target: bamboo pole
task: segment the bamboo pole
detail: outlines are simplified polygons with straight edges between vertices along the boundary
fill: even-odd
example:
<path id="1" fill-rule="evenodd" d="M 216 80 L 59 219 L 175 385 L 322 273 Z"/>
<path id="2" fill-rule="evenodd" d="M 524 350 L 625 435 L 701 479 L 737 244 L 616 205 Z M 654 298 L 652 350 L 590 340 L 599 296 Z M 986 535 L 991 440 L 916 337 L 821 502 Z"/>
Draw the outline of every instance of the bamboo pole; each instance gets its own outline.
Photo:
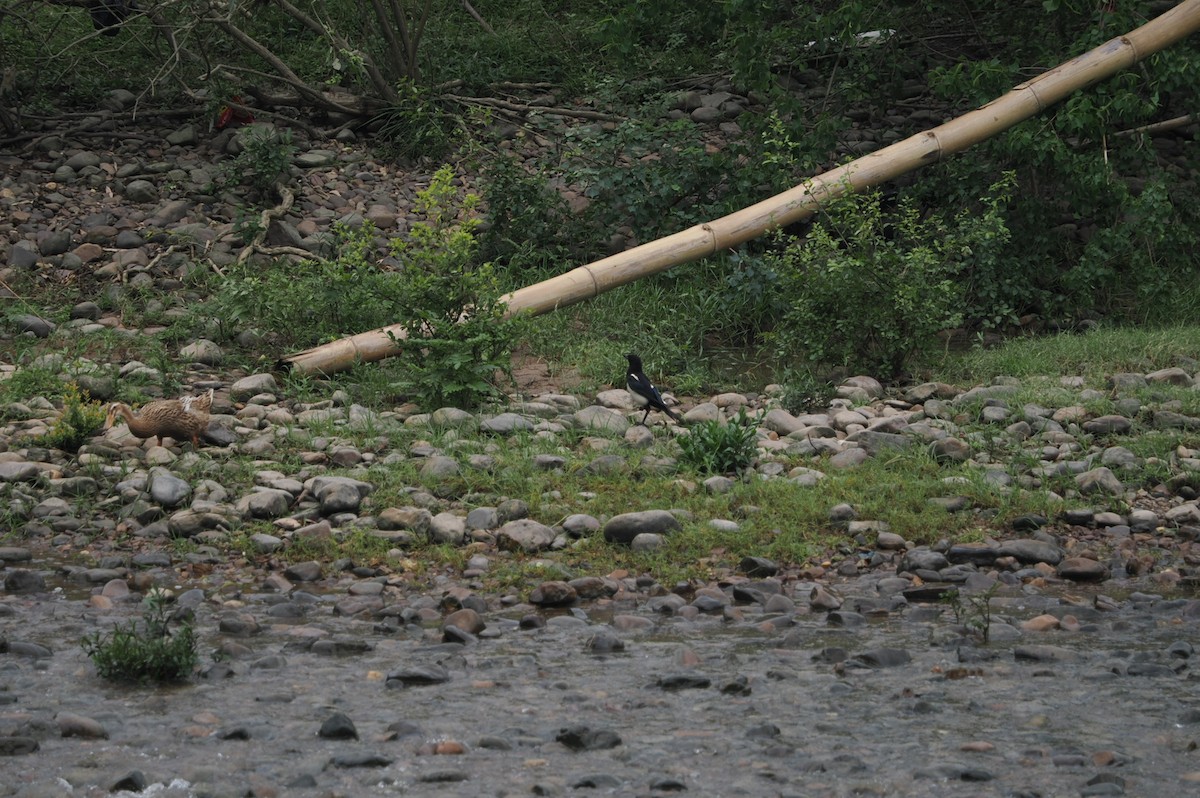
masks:
<path id="1" fill-rule="evenodd" d="M 1021 84 L 986 105 L 943 124 L 876 151 L 809 180 L 800 185 L 734 213 L 639 246 L 510 293 L 503 298 L 510 314 L 524 312 L 537 315 L 589 299 L 628 283 L 741 244 L 774 229 L 801 221 L 830 199 L 879 184 L 966 149 L 1029 118 L 1077 91 L 1126 69 L 1147 56 L 1172 45 L 1200 29 L 1200 0 L 1185 0 L 1150 22 Z M 369 362 L 397 354 L 401 327 L 391 326 L 352 336 L 285 357 L 279 365 L 304 373 L 337 372 L 360 362 Z"/>

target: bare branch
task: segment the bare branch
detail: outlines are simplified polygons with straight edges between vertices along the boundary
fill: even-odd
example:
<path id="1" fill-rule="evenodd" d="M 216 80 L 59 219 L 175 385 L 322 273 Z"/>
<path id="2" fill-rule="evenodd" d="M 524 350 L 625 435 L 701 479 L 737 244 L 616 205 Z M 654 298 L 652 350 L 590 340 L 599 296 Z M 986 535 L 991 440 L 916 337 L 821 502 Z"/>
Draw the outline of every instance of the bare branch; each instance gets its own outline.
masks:
<path id="1" fill-rule="evenodd" d="M 461 0 L 463 7 L 474 20 L 490 35 L 495 35 L 495 31 L 490 25 L 475 9 L 471 4 L 469 0 Z"/>
<path id="2" fill-rule="evenodd" d="M 375 89 L 386 101 L 394 103 L 399 101 L 399 97 L 373 61 L 369 54 L 354 47 L 329 26 L 321 23 L 308 15 L 287 0 L 274 0 L 275 4 L 286 13 L 330 41 L 337 50 L 347 53 L 351 53 L 361 59 L 363 66 Z"/>
<path id="3" fill-rule="evenodd" d="M 356 116 L 358 111 L 330 100 L 319 91 L 306 84 L 277 56 L 227 19 L 216 18 L 209 20 L 244 47 L 270 64 L 285 81 L 320 107 Z"/>
<path id="4" fill-rule="evenodd" d="M 599 112 L 562 108 L 534 106 L 492 98 L 481 98 L 447 94 L 444 98 L 466 104 L 470 104 L 496 108 L 504 110 L 525 113 L 541 113 L 550 115 L 572 117 L 601 121 L 620 122 L 625 118 Z"/>

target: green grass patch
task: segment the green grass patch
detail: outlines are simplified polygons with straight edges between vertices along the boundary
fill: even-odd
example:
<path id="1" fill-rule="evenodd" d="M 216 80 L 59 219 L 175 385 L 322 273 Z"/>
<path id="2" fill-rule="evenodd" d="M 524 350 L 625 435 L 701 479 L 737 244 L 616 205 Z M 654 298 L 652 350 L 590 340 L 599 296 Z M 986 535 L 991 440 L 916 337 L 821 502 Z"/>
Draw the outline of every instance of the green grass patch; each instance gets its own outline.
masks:
<path id="1" fill-rule="evenodd" d="M 1089 387 L 1105 388 L 1108 377 L 1115 373 L 1144 373 L 1178 365 L 1195 372 L 1200 351 L 1200 326 L 1181 325 L 1158 328 L 1101 327 L 1086 332 L 1015 338 L 993 349 L 975 349 L 962 353 L 951 353 L 932 366 L 941 379 L 957 385 L 984 384 L 1001 375 L 1022 378 L 1050 375 L 1081 376 Z"/>

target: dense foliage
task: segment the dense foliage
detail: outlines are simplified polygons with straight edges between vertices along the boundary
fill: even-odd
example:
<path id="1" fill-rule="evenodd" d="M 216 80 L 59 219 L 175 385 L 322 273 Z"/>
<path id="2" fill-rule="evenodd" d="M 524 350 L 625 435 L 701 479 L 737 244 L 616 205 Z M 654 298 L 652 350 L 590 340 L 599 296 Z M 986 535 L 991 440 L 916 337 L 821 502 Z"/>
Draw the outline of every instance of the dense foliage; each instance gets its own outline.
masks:
<path id="1" fill-rule="evenodd" d="M 143 94 L 149 104 L 189 104 L 207 115 L 248 91 L 292 91 L 314 125 L 345 116 L 344 95 L 359 98 L 361 131 L 399 159 L 468 159 L 478 175 L 487 224 L 478 230 L 478 248 L 454 277 L 512 288 L 746 206 L 846 160 L 954 117 L 1172 7 L 1170 2 L 1093 3 L 1035 0 L 985 7 L 935 0 L 883 3 L 758 0 L 563 3 L 552 0 L 479 1 L 469 7 L 426 0 L 397 6 L 353 0 L 226 4 L 222 17 L 197 0 L 147 3 L 112 36 L 96 36 L 82 8 L 0 0 L 0 60 L 11 65 L 0 98 L 0 127 L 11 130 L 79 104 L 96 106 L 113 87 Z M 1195 124 L 1156 134 L 1143 127 L 1191 112 L 1200 65 L 1194 36 L 947 161 L 894 182 L 884 194 L 826 212 L 813 228 L 749 245 L 638 284 L 547 322 L 536 346 L 551 356 L 570 356 L 582 344 L 566 330 L 590 330 L 584 369 L 609 370 L 617 353 L 635 343 L 659 362 L 703 383 L 693 364 L 724 348 L 754 349 L 769 341 L 797 368 L 845 367 L 900 373 L 922 352 L 938 326 L 959 324 L 969 335 L 1071 325 L 1087 318 L 1152 324 L 1196 312 L 1199 229 Z M 399 287 L 374 264 L 341 258 L 313 265 L 317 277 L 247 273 L 227 310 L 261 326 L 291 323 L 263 303 L 263 288 L 282 306 L 303 307 L 316 298 L 331 304 L 322 337 L 373 327 L 396 292 L 421 294 L 420 286 Z M 702 88 L 748 97 L 746 113 L 717 127 L 701 127 L 677 111 L 680 92 Z M 521 98 L 522 85 L 549 94 L 539 102 L 606 113 L 608 122 L 538 113 L 502 114 L 490 100 Z M 250 139 L 240 159 L 247 179 L 267 194 L 278 173 L 279 141 Z M 404 9 L 406 35 L 375 17 L 382 7 Z M 523 130 L 501 142 L 497 131 L 514 122 Z M 779 350 L 783 334 L 805 346 Z M 466 374 L 453 385 L 480 383 Z M 280 299 L 290 289 L 304 301 Z"/>

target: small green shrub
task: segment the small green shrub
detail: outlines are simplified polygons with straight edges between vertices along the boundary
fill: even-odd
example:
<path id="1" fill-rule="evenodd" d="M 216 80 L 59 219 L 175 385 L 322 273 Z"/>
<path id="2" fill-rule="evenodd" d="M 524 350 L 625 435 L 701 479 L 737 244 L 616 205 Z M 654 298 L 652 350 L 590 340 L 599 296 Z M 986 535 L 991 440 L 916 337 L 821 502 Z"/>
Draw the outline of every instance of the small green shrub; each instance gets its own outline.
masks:
<path id="1" fill-rule="evenodd" d="M 966 594 L 956 588 L 941 594 L 941 602 L 949 606 L 955 617 L 955 622 L 962 625 L 970 632 L 979 636 L 983 644 L 989 642 L 992 616 L 991 600 L 999 590 L 999 582 L 994 582 L 987 590 L 981 593 Z"/>
<path id="2" fill-rule="evenodd" d="M 980 201 L 984 210 L 964 210 L 949 221 L 938 213 L 922 217 L 914 203 L 902 198 L 895 208 L 886 207 L 879 191 L 844 197 L 829 204 L 804 241 L 793 239 L 771 257 L 778 274 L 784 309 L 779 327 L 771 334 L 782 360 L 842 366 L 888 378 L 900 375 L 913 355 L 931 343 L 936 332 L 959 325 L 963 319 L 964 285 L 970 282 L 976 260 L 975 249 L 990 249 L 1009 237 L 1001 209 L 1007 198 L 1008 180 L 993 186 L 991 196 Z"/>
<path id="3" fill-rule="evenodd" d="M 373 120 L 378 126 L 378 133 L 385 149 L 396 157 L 413 159 L 422 157 L 439 158 L 451 147 L 456 120 L 427 90 L 408 80 L 399 82 L 397 89 L 401 96 L 401 101 L 379 112 Z"/>
<path id="4" fill-rule="evenodd" d="M 166 602 L 153 596 L 144 601 L 143 621 L 140 626 L 136 621 L 118 626 L 108 633 L 98 633 L 84 637 L 82 647 L 94 664 L 100 676 L 109 680 L 125 682 L 176 682 L 186 680 L 191 674 L 197 662 L 197 642 L 190 624 L 183 624 L 173 633 L 168 630 L 170 615 Z"/>
<path id="5" fill-rule="evenodd" d="M 781 383 L 783 390 L 780 400 L 783 407 L 792 414 L 814 412 L 828 407 L 830 402 L 836 396 L 836 388 L 830 381 L 821 379 L 810 369 L 788 369 L 784 371 Z"/>
<path id="6" fill-rule="evenodd" d="M 413 225 L 407 238 L 392 241 L 392 251 L 403 264 L 394 277 L 396 305 L 403 317 L 397 322 L 405 335 L 396 337 L 400 348 L 397 363 L 405 377 L 395 385 L 424 407 L 434 408 L 446 405 L 472 408 L 497 393 L 495 373 L 510 370 L 509 354 L 522 321 L 505 317 L 499 284 L 491 264 L 477 262 L 474 230 L 480 222 L 475 213 L 479 197 L 469 193 L 458 203 L 451 167 L 445 166 L 436 172 L 428 188 L 418 193 L 414 209 L 426 219 Z"/>
<path id="7" fill-rule="evenodd" d="M 247 186 L 256 191 L 263 198 L 273 198 L 277 193 L 277 186 L 287 174 L 296 150 L 290 130 L 280 130 L 267 125 L 253 125 L 240 135 L 241 151 L 223 171 L 227 182 Z"/>
<path id="8" fill-rule="evenodd" d="M 723 424 L 718 420 L 705 421 L 693 426 L 686 435 L 679 439 L 682 450 L 682 462 L 706 474 L 725 474 L 738 472 L 750 465 L 756 454 L 756 426 L 753 420 L 746 416 L 745 411 L 741 410 L 736 417 Z"/>
<path id="9" fill-rule="evenodd" d="M 38 440 L 38 444 L 74 453 L 103 425 L 105 418 L 105 410 L 98 402 L 90 401 L 86 391 L 81 392 L 76 383 L 68 383 L 63 395 L 63 411 L 50 430 Z"/>
<path id="10" fill-rule="evenodd" d="M 338 253 L 336 257 L 297 264 L 282 260 L 266 265 L 248 262 L 230 267 L 228 275 L 212 298 L 208 312 L 223 323 L 234 327 L 251 326 L 274 334 L 286 346 L 307 346 L 382 326 L 393 321 L 397 300 L 394 275 L 380 264 L 374 254 L 374 227 L 366 223 L 357 229 L 335 226 Z"/>

